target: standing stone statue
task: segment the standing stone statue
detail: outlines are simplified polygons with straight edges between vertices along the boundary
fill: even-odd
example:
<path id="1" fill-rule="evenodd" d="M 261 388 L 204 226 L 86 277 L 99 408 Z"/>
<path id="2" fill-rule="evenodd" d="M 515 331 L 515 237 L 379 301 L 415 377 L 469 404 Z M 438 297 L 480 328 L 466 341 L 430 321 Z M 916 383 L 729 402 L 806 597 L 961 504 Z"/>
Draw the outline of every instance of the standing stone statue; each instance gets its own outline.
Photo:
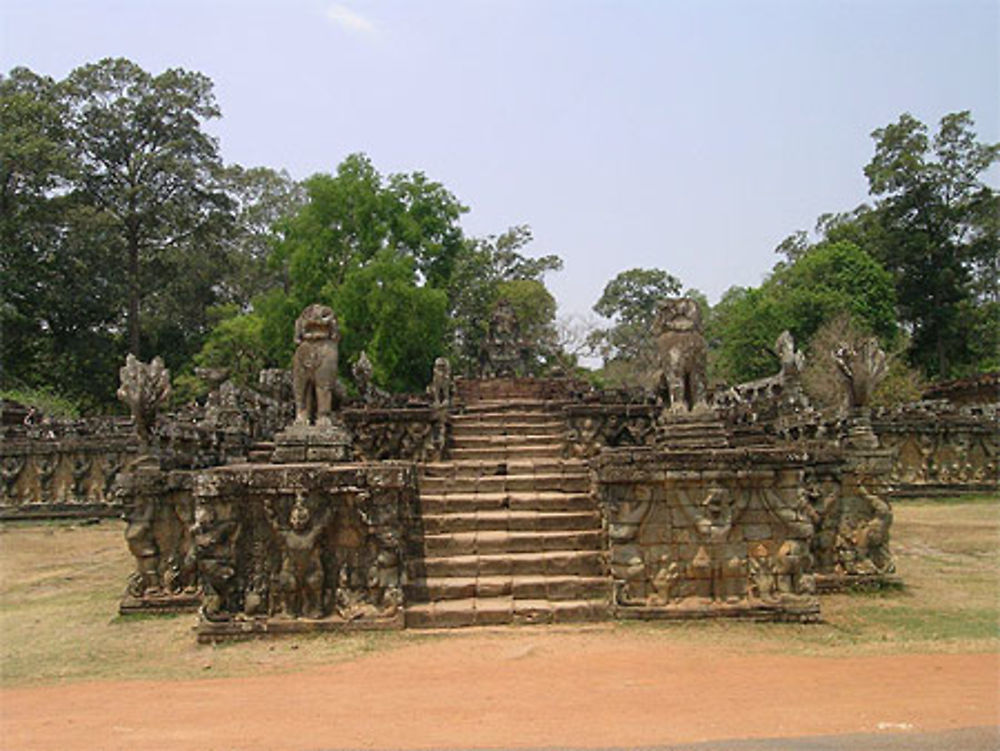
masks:
<path id="1" fill-rule="evenodd" d="M 295 405 L 295 415 L 292 425 L 275 435 L 275 449 L 271 460 L 278 463 L 324 461 L 344 461 L 350 456 L 351 436 L 337 412 L 345 396 L 344 389 L 338 378 L 338 353 L 339 331 L 335 315 L 330 307 L 314 303 L 306 307 L 296 321 L 295 338 L 297 345 L 292 364 L 292 382 Z"/>
<path id="2" fill-rule="evenodd" d="M 343 389 L 338 379 L 338 344 L 340 337 L 336 318 L 329 306 L 313 304 L 305 308 L 295 323 L 295 340 L 298 346 L 293 357 L 293 386 L 295 402 L 295 425 L 307 425 L 328 426 L 332 424 L 331 415 L 340 405 L 343 398 Z"/>
<path id="3" fill-rule="evenodd" d="M 375 405 L 389 400 L 389 394 L 376 386 L 373 379 L 373 366 L 366 353 L 362 351 L 351 370 L 354 381 L 360 396 L 366 405 Z"/>
<path id="4" fill-rule="evenodd" d="M 150 433 L 160 406 L 168 399 L 171 392 L 170 375 L 161 358 L 157 356 L 148 364 L 143 363 L 130 353 L 127 357 L 126 364 L 119 370 L 120 386 L 117 392 L 118 398 L 129 406 L 134 420 L 136 433 L 142 448 L 146 449 L 150 444 Z"/>
<path id="5" fill-rule="evenodd" d="M 689 411 L 707 408 L 707 347 L 702 331 L 701 315 L 696 301 L 690 298 L 672 298 L 663 300 L 659 303 L 655 323 L 657 353 L 660 369 L 658 392 L 671 411 Z"/>
<path id="6" fill-rule="evenodd" d="M 451 366 L 447 358 L 443 357 L 437 357 L 434 363 L 431 383 L 427 389 L 433 408 L 449 408 L 453 398 L 453 388 Z"/>
<path id="7" fill-rule="evenodd" d="M 867 407 L 875 390 L 885 377 L 888 371 L 886 355 L 875 338 L 866 338 L 857 347 L 846 345 L 839 347 L 833 355 L 844 387 L 847 405 L 851 410 Z"/>
<path id="8" fill-rule="evenodd" d="M 501 298 L 495 305 L 491 318 L 487 338 L 483 345 L 482 357 L 482 372 L 484 377 L 514 377 L 524 375 L 526 370 L 528 355 L 528 347 L 521 337 L 520 325 L 513 307 L 507 299 Z"/>

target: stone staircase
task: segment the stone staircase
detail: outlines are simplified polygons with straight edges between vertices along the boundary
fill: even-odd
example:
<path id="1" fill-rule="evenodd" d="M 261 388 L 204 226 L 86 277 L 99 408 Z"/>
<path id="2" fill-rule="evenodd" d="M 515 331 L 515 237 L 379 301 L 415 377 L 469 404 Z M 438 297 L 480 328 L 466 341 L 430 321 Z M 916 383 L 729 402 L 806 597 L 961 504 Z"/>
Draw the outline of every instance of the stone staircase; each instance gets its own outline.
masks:
<path id="1" fill-rule="evenodd" d="M 515 400 L 484 400 L 468 405 L 463 413 L 453 416 L 453 446 L 449 461 L 423 464 L 420 486 L 423 524 L 423 550 L 411 559 L 408 572 L 406 620 L 407 627 L 453 627 L 474 625 L 579 621 L 604 618 L 611 590 L 602 553 L 600 514 L 591 495 L 588 471 L 584 461 L 561 459 L 565 421 L 543 401 L 520 398 Z"/>

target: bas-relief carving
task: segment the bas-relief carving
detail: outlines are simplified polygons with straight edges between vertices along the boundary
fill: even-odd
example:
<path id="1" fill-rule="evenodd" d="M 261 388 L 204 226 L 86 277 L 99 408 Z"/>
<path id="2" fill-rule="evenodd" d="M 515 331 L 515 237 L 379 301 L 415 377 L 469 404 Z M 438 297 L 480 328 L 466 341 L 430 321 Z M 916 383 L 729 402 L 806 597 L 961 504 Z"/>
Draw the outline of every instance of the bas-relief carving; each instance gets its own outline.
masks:
<path id="1" fill-rule="evenodd" d="M 615 584 L 615 601 L 618 606 L 682 612 L 703 612 L 705 608 L 734 613 L 755 607 L 756 602 L 779 608 L 782 604 L 809 609 L 815 587 L 811 572 L 811 544 L 813 529 L 804 510 L 797 507 L 787 488 L 777 489 L 734 480 L 719 484 L 723 478 L 695 480 L 601 484 L 602 504 L 607 521 L 611 574 Z"/>
<path id="2" fill-rule="evenodd" d="M 481 372 L 484 378 L 498 378 L 524 376 L 529 372 L 529 360 L 530 344 L 522 339 L 519 321 L 512 305 L 507 299 L 501 298 L 495 305 L 490 319 L 489 328 L 480 357 Z"/>
<path id="3" fill-rule="evenodd" d="M 197 506 L 214 514 L 202 535 L 214 529 L 224 531 L 226 539 L 210 546 L 199 543 L 197 530 L 194 535 L 199 571 L 215 572 L 204 587 L 217 593 L 212 608 L 206 603 L 204 615 L 206 637 L 219 633 L 211 624 L 222 624 L 224 635 L 233 635 L 256 623 L 267 631 L 286 623 L 335 627 L 339 624 L 396 623 L 403 601 L 403 504 L 411 502 L 417 490 L 413 476 L 399 469 L 401 484 L 380 474 L 347 465 L 340 474 L 330 475 L 332 465 L 316 465 L 314 469 L 300 468 L 288 476 L 282 475 L 280 465 L 255 465 L 207 473 L 199 483 Z"/>

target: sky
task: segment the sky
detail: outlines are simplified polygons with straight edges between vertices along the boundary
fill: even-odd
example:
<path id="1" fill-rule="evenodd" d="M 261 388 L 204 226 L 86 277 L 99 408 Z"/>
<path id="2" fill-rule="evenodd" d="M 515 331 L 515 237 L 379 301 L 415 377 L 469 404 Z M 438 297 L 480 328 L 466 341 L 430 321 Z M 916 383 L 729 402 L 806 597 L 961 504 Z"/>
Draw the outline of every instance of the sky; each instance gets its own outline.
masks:
<path id="1" fill-rule="evenodd" d="M 206 126 L 219 139 L 225 161 L 287 170 L 296 179 L 334 170 L 346 155 L 364 151 L 382 174 L 419 171 L 450 189 L 471 210 L 462 221 L 467 234 L 485 236 L 527 223 L 535 233 L 528 255 L 559 254 L 566 268 L 546 278 L 565 318 L 586 318 L 606 283 L 619 272 L 636 267 L 665 269 L 715 302 L 729 286 L 758 286 L 775 262 L 774 246 L 797 229 L 812 229 L 819 214 L 849 210 L 870 199 L 862 169 L 874 153 L 871 132 L 909 112 L 934 130 L 945 113 L 970 109 L 982 141 L 1000 142 L 1000 0 L 382 0 L 4 0 L 0 5 L 0 72 L 20 65 L 60 79 L 77 66 L 106 57 L 127 57 L 154 74 L 174 66 L 210 76 L 224 117 Z"/>

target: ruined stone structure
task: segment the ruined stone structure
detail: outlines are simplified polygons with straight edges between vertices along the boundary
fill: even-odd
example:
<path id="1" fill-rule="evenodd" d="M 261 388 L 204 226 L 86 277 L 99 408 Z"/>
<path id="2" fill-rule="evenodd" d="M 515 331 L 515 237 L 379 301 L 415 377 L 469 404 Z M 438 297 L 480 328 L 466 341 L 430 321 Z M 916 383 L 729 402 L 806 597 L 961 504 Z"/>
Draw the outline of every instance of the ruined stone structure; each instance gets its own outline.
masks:
<path id="1" fill-rule="evenodd" d="M 720 616 L 751 619 L 811 621 L 818 619 L 819 609 L 810 551 L 815 531 L 799 494 L 806 476 L 821 459 L 767 448 L 754 451 L 726 449 L 694 452 L 625 449 L 603 453 L 596 462 L 600 499 L 607 524 L 611 576 L 614 584 L 613 613 L 619 617 L 691 619 Z"/>
<path id="2" fill-rule="evenodd" d="M 51 508 L 85 498 L 125 511 L 127 545 L 136 563 L 121 604 L 122 613 L 200 609 L 198 632 L 202 640 L 303 631 L 572 621 L 606 618 L 728 618 L 812 621 L 820 616 L 816 594 L 848 586 L 880 586 L 897 583 L 890 542 L 894 488 L 996 487 L 997 411 L 982 407 L 945 408 L 940 402 L 871 415 L 862 398 L 840 416 L 814 411 L 797 388 L 803 360 L 788 336 L 775 343 L 782 371 L 771 379 L 711 396 L 704 390 L 703 349 L 695 304 L 671 300 L 663 306 L 659 356 L 664 367 L 660 395 L 634 391 L 595 392 L 570 378 L 452 378 L 446 361 L 438 361 L 426 395 L 392 396 L 377 394 L 362 363 L 355 375 L 359 398 L 348 399 L 336 376 L 336 322 L 329 309 L 311 305 L 299 320 L 298 370 L 262 372 L 260 392 L 237 387 L 218 372 L 206 405 L 169 416 L 156 415 L 152 396 L 130 422 L 108 421 L 98 453 L 85 457 L 90 434 L 42 425 L 5 425 L 2 457 L 3 514 L 27 507 L 24 498 L 40 494 Z M 123 393 L 164 393 L 162 377 L 135 364 L 123 369 Z M 874 380 L 862 364 L 878 361 L 877 352 L 858 358 L 841 353 L 852 378 Z"/>

